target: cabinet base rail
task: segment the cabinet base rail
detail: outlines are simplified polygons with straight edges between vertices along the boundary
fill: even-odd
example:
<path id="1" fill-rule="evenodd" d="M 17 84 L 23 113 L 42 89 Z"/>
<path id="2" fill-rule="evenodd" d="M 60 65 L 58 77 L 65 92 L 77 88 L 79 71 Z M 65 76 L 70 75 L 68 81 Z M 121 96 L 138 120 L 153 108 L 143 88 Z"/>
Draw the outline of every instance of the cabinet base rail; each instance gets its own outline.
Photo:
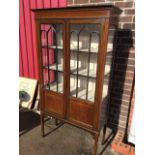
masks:
<path id="1" fill-rule="evenodd" d="M 77 125 L 69 121 L 53 115 L 50 112 L 50 114 L 43 112 L 42 111 L 40 116 L 41 120 L 41 129 L 42 137 L 44 137 L 48 135 L 54 131 L 58 128 L 62 126 L 65 123 L 69 124 L 84 130 L 92 134 L 92 135 L 94 139 L 94 145 L 92 155 L 97 155 L 98 145 L 98 141 L 100 133 L 100 131 L 97 131 L 83 127 L 84 126 Z M 44 118 L 46 116 L 50 116 L 54 118 L 55 119 L 55 123 L 57 127 L 57 128 L 51 131 L 47 134 L 45 134 L 44 129 L 44 121 L 45 123 Z M 106 131 L 107 125 L 105 124 L 103 128 L 103 134 L 102 141 L 102 145 L 104 144 Z M 59 119 L 61 123 L 58 123 L 58 121 Z"/>

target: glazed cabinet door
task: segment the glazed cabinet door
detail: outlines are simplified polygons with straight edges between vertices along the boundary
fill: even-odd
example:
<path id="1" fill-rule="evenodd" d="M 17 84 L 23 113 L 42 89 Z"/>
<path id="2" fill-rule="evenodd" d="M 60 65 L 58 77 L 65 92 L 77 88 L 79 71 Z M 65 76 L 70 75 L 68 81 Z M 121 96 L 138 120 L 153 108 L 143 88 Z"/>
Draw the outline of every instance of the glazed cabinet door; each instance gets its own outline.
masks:
<path id="1" fill-rule="evenodd" d="M 64 117 L 65 113 L 65 97 L 64 72 L 64 37 L 65 25 L 63 21 L 51 21 L 53 20 L 49 21 L 40 22 L 39 27 L 39 35 L 40 41 L 39 39 L 40 47 L 39 53 L 40 57 L 40 72 L 41 78 L 40 76 L 41 86 L 41 100 L 42 98 L 41 110 L 45 112 L 50 113 L 57 115 L 61 117 Z"/>
<path id="2" fill-rule="evenodd" d="M 69 44 L 70 66 L 69 71 L 70 91 L 69 95 L 68 116 L 70 121 L 78 123 L 80 125 L 91 128 L 93 127 L 94 119 L 94 113 L 95 105 L 97 101 L 96 99 L 96 95 L 98 91 L 96 90 L 98 74 L 98 63 L 100 47 L 100 43 L 101 35 L 100 33 L 101 29 L 101 25 L 102 25 L 100 21 L 97 21 L 93 22 L 93 20 L 72 20 L 69 24 Z"/>

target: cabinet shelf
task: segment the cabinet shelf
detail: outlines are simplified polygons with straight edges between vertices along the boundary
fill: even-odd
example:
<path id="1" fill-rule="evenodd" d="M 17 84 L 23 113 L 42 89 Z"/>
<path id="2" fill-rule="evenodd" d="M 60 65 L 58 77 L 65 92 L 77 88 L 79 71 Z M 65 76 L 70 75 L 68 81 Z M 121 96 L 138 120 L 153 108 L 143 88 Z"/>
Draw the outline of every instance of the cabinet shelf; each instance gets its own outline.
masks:
<path id="1" fill-rule="evenodd" d="M 89 70 L 89 76 L 87 76 L 87 68 L 79 68 L 78 75 L 80 76 L 92 78 L 96 79 L 96 71 L 92 69 Z M 49 65 L 49 69 L 54 71 L 63 72 L 63 69 L 62 64 L 57 64 L 59 65 L 55 64 L 51 64 L 53 65 Z M 77 75 L 77 68 L 74 66 L 72 66 L 70 72 L 71 70 L 70 74 L 73 75 Z M 105 65 L 105 76 L 109 74 L 110 72 L 110 65 Z M 43 65 L 43 69 L 48 69 L 48 65 L 44 66 Z"/>
<path id="2" fill-rule="evenodd" d="M 70 51 L 73 52 L 85 53 L 89 54 L 89 50 L 87 49 L 82 49 L 80 48 L 79 50 L 75 48 L 71 48 Z M 57 47 L 53 45 L 54 46 L 48 45 L 50 46 L 44 45 L 43 44 L 42 48 L 47 48 L 51 49 L 60 50 L 60 51 L 64 49 L 63 48 L 62 46 L 57 46 Z M 98 51 L 92 50 L 91 52 L 90 50 L 90 54 L 97 54 Z"/>
<path id="3" fill-rule="evenodd" d="M 62 64 L 51 64 L 53 65 L 49 65 L 49 69 L 52 70 L 56 71 L 63 72 L 63 68 Z M 43 69 L 48 69 L 48 65 L 45 65 L 44 67 L 43 65 Z"/>
<path id="4" fill-rule="evenodd" d="M 90 51 L 90 53 L 89 52 L 89 50 L 87 49 L 78 49 L 80 50 L 72 48 L 69 50 L 72 52 L 78 52 L 82 54 L 92 54 L 98 54 L 98 50 L 96 51 L 94 50 Z M 43 48 L 47 48 L 61 51 L 63 50 L 63 47 L 61 46 L 56 46 L 58 47 L 54 46 L 52 46 L 48 45 L 50 46 L 45 45 L 41 47 Z M 107 49 L 107 53 L 112 52 L 112 50 L 113 49 L 109 48 Z"/>
<path id="5" fill-rule="evenodd" d="M 59 46 L 51 45 L 46 46 L 48 45 L 42 45 L 42 48 L 46 48 L 53 49 L 63 50 L 63 46 Z"/>
<path id="6" fill-rule="evenodd" d="M 90 102 L 94 102 L 94 92 L 91 90 L 87 92 L 87 89 L 83 88 L 78 88 L 78 96 L 77 97 L 81 99 L 86 100 L 86 93 L 88 95 L 87 100 L 92 101 Z M 76 89 L 77 88 L 73 87 L 71 93 L 70 91 L 70 95 L 73 97 L 76 97 Z"/>
<path id="7" fill-rule="evenodd" d="M 57 82 L 52 82 L 49 84 L 44 85 L 44 89 L 45 89 L 49 90 L 49 86 L 50 86 L 50 90 L 58 92 L 57 91 L 57 89 L 59 93 L 63 93 L 63 83 L 58 83 L 57 85 Z M 85 100 L 86 98 L 86 94 L 87 90 L 84 88 L 78 88 L 78 98 Z M 92 102 L 94 101 L 94 92 L 91 90 L 89 90 L 87 94 L 88 94 L 88 98 L 87 99 Z M 75 86 L 71 86 L 70 89 L 70 94 L 72 97 L 76 97 L 76 88 Z M 107 95 L 108 85 L 105 85 L 103 91 L 103 99 L 105 99 Z"/>
<path id="8" fill-rule="evenodd" d="M 71 52 L 76 52 L 89 54 L 89 51 L 88 49 L 78 49 L 80 50 L 76 49 L 71 49 L 70 48 Z M 92 51 L 90 51 L 90 54 L 97 54 L 99 52 L 94 50 Z"/>
<path id="9" fill-rule="evenodd" d="M 88 101 L 94 102 L 94 94 L 93 90 L 89 90 L 87 93 L 87 90 L 84 88 L 78 88 L 78 98 L 85 100 L 86 98 L 86 91 L 88 96 L 87 99 L 88 100 L 90 100 Z M 51 91 L 60 92 L 58 93 L 63 93 L 63 83 L 52 82 L 49 84 L 44 85 L 44 89 L 48 90 L 50 89 Z M 106 98 L 108 94 L 107 95 L 108 89 L 108 84 L 106 85 L 104 85 L 102 99 L 104 100 Z M 75 86 L 71 86 L 70 89 L 70 94 L 72 97 L 76 97 L 76 88 Z"/>
<path id="10" fill-rule="evenodd" d="M 63 84 L 62 83 L 52 82 L 49 84 L 44 85 L 44 89 L 45 89 L 49 90 L 49 88 L 50 86 L 50 90 L 57 92 L 62 93 L 63 93 Z"/>

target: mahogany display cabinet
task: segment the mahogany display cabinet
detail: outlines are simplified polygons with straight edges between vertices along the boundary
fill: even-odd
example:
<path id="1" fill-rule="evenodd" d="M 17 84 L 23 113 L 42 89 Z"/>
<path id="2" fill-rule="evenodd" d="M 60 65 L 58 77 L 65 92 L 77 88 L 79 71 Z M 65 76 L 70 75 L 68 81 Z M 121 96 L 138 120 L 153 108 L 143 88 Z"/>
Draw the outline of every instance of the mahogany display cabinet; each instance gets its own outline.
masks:
<path id="1" fill-rule="evenodd" d="M 95 142 L 93 151 L 93 155 L 97 155 L 97 145 L 99 134 L 102 128 L 105 136 L 107 117 L 107 109 L 109 102 L 109 91 L 111 75 L 111 68 L 113 60 L 114 43 L 117 26 L 117 18 L 121 11 L 117 8 L 111 5 L 98 6 L 69 7 L 65 8 L 41 9 L 34 9 L 36 28 L 37 41 L 38 63 L 39 77 L 40 99 L 41 117 L 42 135 L 44 135 L 44 116 L 51 116 L 66 123 L 79 127 L 90 132 L 94 136 Z"/>

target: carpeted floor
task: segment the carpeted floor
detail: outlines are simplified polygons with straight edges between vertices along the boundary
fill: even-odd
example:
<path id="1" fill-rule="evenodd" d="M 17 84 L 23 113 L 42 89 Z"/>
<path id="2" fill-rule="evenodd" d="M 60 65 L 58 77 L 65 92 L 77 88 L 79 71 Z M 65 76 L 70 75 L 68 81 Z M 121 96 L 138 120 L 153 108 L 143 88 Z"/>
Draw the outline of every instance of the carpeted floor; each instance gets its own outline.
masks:
<path id="1" fill-rule="evenodd" d="M 19 127 L 20 125 L 19 131 L 20 136 L 19 143 L 19 154 L 22 155 L 91 155 L 91 150 L 94 142 L 92 137 L 89 133 L 85 131 L 67 124 L 60 125 L 61 127 L 55 125 L 55 123 L 54 119 L 49 119 L 45 124 L 45 132 L 48 133 L 53 130 L 55 130 L 43 138 L 41 137 L 40 116 L 37 114 L 31 111 L 29 111 L 25 109 L 20 109 L 19 116 Z M 119 155 L 111 150 L 110 149 L 110 141 L 112 138 L 112 133 L 110 137 L 110 132 L 111 131 L 107 132 L 107 137 L 109 137 L 107 142 L 105 145 L 101 145 L 101 139 L 102 135 L 100 135 L 98 146 L 98 155 Z"/>

